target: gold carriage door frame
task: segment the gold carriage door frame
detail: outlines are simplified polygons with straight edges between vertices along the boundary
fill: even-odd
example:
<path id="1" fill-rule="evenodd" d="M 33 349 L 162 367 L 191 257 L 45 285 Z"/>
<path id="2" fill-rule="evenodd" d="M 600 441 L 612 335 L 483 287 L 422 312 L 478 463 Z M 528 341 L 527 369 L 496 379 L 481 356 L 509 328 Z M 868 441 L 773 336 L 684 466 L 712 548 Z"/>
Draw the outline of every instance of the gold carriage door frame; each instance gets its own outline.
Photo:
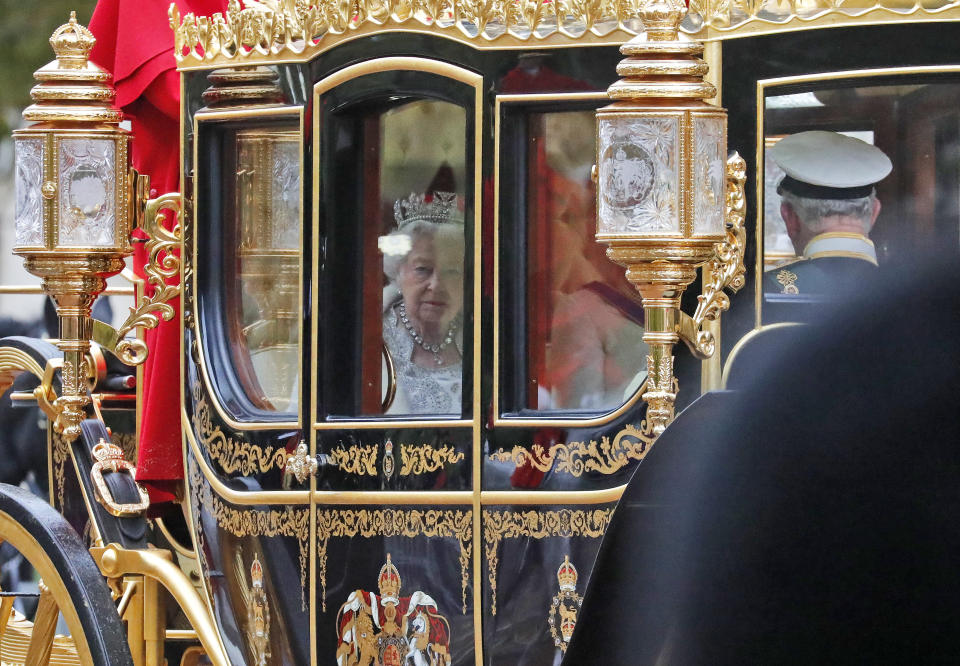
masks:
<path id="1" fill-rule="evenodd" d="M 321 135 L 319 105 L 322 96 L 340 85 L 364 76 L 389 72 L 423 72 L 466 84 L 474 89 L 473 145 L 473 269 L 472 300 L 473 316 L 472 339 L 472 419 L 425 419 L 389 420 L 389 428 L 440 428 L 472 428 L 472 464 L 471 489 L 466 491 L 318 491 L 315 476 L 310 479 L 311 544 L 310 587 L 311 664 L 318 665 L 317 644 L 317 572 L 316 531 L 318 506 L 395 505 L 459 506 L 472 513 L 471 558 L 472 598 L 475 654 L 475 663 L 482 664 L 482 596 L 483 584 L 481 528 L 481 368 L 481 265 L 483 81 L 482 75 L 441 61 L 415 57 L 386 57 L 359 63 L 340 70 L 316 83 L 313 90 L 313 132 L 312 189 L 314 199 L 320 194 Z M 318 452 L 318 430 L 380 429 L 388 423 L 381 419 L 322 421 L 318 412 L 318 307 L 313 307 L 311 315 L 311 347 L 310 456 L 315 457 Z M 311 216 L 313 257 L 319 256 L 319 206 L 314 203 Z M 319 261 L 312 261 L 312 293 L 319 293 Z"/>

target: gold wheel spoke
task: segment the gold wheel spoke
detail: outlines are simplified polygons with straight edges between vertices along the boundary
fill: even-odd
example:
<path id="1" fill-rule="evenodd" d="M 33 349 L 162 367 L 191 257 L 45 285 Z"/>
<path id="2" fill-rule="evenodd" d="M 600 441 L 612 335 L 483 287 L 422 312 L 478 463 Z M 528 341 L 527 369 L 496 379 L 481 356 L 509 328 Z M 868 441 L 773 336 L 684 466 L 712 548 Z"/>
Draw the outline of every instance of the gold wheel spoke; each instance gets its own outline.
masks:
<path id="1" fill-rule="evenodd" d="M 39 585 L 40 589 L 40 595 L 34 623 L 34 627 L 25 661 L 25 666 L 43 666 L 49 663 L 59 615 L 59 611 L 56 601 L 48 588 L 41 581 Z"/>

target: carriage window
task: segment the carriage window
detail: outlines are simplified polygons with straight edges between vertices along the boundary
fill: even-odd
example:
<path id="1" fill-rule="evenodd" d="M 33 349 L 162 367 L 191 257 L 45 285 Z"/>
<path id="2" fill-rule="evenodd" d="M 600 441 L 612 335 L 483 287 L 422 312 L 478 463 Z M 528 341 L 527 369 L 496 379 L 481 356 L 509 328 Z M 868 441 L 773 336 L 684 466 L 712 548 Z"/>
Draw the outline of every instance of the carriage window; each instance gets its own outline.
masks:
<path id="1" fill-rule="evenodd" d="M 589 173 L 595 160 L 595 116 L 593 110 L 528 114 L 527 118 L 526 267 L 526 367 L 525 406 L 536 410 L 585 411 L 600 413 L 620 407 L 644 380 L 646 348 L 643 342 L 643 312 L 639 296 L 624 276 L 624 269 L 607 259 L 604 248 L 594 240 L 596 225 L 595 189 Z"/>
<path id="2" fill-rule="evenodd" d="M 827 300 L 831 292 L 866 283 L 894 257 L 935 244 L 960 250 L 960 167 L 956 156 L 960 150 L 960 83 L 928 76 L 899 76 L 880 79 L 862 79 L 850 82 L 767 88 L 764 115 L 765 148 L 763 201 L 764 291 L 763 323 L 794 318 L 802 304 Z M 889 158 L 893 170 L 874 185 L 874 192 L 838 188 L 860 182 L 836 182 L 795 185 L 787 181 L 775 148 L 786 137 L 813 130 L 825 130 L 875 146 Z M 850 173 L 863 171 L 852 167 Z"/>
<path id="3" fill-rule="evenodd" d="M 226 304 L 229 342 L 238 378 L 247 396 L 259 410 L 296 413 L 299 393 L 300 344 L 301 178 L 300 131 L 278 128 L 240 129 L 227 140 L 226 152 L 234 161 L 235 184 L 225 204 L 229 212 L 225 232 Z"/>
<path id="4" fill-rule="evenodd" d="M 332 294 L 327 311 L 344 314 L 328 339 L 328 364 L 337 367 L 325 392 L 329 413 L 340 416 L 413 415 L 461 415 L 463 400 L 465 339 L 471 330 L 464 313 L 466 194 L 469 190 L 466 149 L 467 119 L 465 108 L 451 102 L 407 97 L 385 103 L 356 105 L 331 124 L 341 129 L 337 139 L 344 142 L 337 156 L 336 169 L 356 174 L 355 182 L 336 187 L 327 200 L 338 221 L 337 229 L 328 231 Z M 345 390 L 344 377 L 356 377 L 352 391 Z"/>

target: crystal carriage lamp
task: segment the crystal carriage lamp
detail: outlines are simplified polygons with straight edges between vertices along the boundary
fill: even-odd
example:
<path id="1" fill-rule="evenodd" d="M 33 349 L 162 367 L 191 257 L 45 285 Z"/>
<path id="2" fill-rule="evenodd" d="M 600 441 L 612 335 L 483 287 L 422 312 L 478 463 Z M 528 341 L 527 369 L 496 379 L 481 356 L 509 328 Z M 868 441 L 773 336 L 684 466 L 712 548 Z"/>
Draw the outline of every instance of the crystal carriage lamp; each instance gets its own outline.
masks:
<path id="1" fill-rule="evenodd" d="M 716 88 L 703 78 L 709 68 L 699 57 L 705 46 L 679 34 L 679 25 L 687 10 L 682 0 L 649 0 L 639 9 L 646 31 L 620 47 L 626 58 L 616 68 L 622 78 L 607 89 L 613 103 L 597 111 L 598 142 L 597 169 L 597 241 L 608 244 L 607 257 L 626 267 L 626 276 L 642 295 L 646 321 L 644 340 L 649 345 L 648 380 L 644 397 L 648 404 L 647 432 L 658 436 L 672 419 L 677 386 L 673 374 L 673 345 L 683 339 L 699 359 L 713 355 L 715 343 L 712 333 L 702 330 L 703 320 L 714 319 L 730 305 L 723 288 L 738 289 L 744 285 L 743 246 L 743 191 L 745 164 L 737 154 L 726 160 L 726 110 L 703 101 L 716 95 Z M 693 318 L 680 311 L 680 298 L 703 264 L 707 264 L 699 306 Z"/>
<path id="2" fill-rule="evenodd" d="M 179 199 L 147 202 L 144 193 L 149 190 L 149 179 L 132 170 L 129 151 L 132 134 L 119 126 L 123 115 L 111 106 L 115 96 L 110 74 L 87 60 L 96 38 L 71 15 L 69 22 L 57 29 L 49 39 L 57 58 L 33 74 L 38 83 L 30 93 L 34 103 L 23 112 L 24 119 L 35 124 L 14 132 L 16 175 L 15 239 L 14 253 L 23 257 L 26 271 L 41 278 L 45 292 L 54 299 L 60 320 L 59 339 L 54 342 L 64 352 L 61 396 L 54 402 L 55 425 L 69 440 L 77 437 L 87 404 L 86 361 L 91 338 L 103 343 L 128 363 L 142 362 L 147 351 L 139 340 L 126 340 L 122 337 L 136 325 L 150 325 L 148 311 L 170 307 L 156 300 L 171 296 L 169 289 L 158 289 L 159 295 L 141 302 L 119 331 L 91 319 L 91 306 L 106 286 L 105 279 L 122 271 L 125 257 L 132 253 L 130 234 L 134 223 L 144 216 L 148 233 L 156 239 L 165 235 L 152 229 L 161 208 L 177 210 Z M 168 259 L 162 269 L 167 277 L 176 274 Z"/>

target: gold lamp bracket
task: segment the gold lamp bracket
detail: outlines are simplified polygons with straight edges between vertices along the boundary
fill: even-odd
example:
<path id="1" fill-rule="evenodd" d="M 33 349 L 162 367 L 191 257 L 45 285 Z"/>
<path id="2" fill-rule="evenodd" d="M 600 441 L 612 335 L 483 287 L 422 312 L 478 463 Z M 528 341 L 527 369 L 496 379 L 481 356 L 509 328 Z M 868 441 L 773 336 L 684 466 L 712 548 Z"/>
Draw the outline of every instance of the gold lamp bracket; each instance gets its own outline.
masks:
<path id="1" fill-rule="evenodd" d="M 708 262 L 703 269 L 704 281 L 697 308 L 693 316 L 680 312 L 678 333 L 695 357 L 702 360 L 712 357 L 715 351 L 715 339 L 711 332 L 703 330 L 704 321 L 715 320 L 730 307 L 730 300 L 724 290 L 729 289 L 735 293 L 744 286 L 746 270 L 744 263 L 744 252 L 746 244 L 746 232 L 744 226 L 746 201 L 745 197 L 746 161 L 734 150 L 726 162 L 726 190 L 725 215 L 726 239 L 716 245 L 716 258 Z"/>
<path id="2" fill-rule="evenodd" d="M 141 339 L 125 337 L 136 327 L 155 328 L 161 320 L 170 321 L 176 312 L 168 302 L 180 295 L 180 284 L 170 284 L 169 280 L 179 275 L 181 260 L 178 252 L 182 246 L 182 229 L 179 221 L 182 211 L 182 196 L 178 193 L 168 193 L 154 199 L 146 199 L 149 188 L 149 176 L 135 173 L 135 217 L 140 227 L 150 238 L 146 243 L 148 260 L 144 268 L 147 283 L 154 288 L 151 296 L 141 296 L 135 308 L 130 308 L 130 315 L 117 329 L 103 322 L 94 320 L 92 339 L 105 348 L 110 349 L 127 365 L 141 365 L 146 359 L 149 350 Z M 164 210 L 174 214 L 175 222 L 171 230 L 166 228 Z"/>

